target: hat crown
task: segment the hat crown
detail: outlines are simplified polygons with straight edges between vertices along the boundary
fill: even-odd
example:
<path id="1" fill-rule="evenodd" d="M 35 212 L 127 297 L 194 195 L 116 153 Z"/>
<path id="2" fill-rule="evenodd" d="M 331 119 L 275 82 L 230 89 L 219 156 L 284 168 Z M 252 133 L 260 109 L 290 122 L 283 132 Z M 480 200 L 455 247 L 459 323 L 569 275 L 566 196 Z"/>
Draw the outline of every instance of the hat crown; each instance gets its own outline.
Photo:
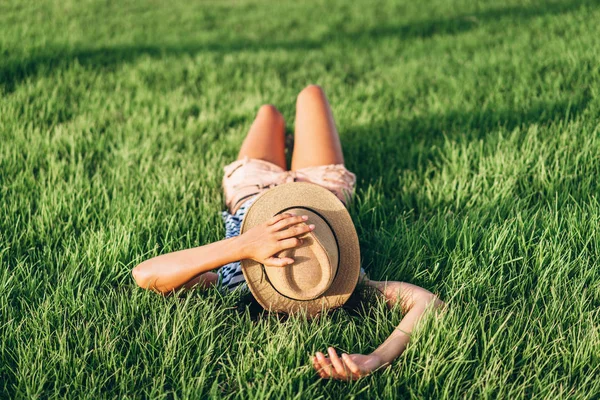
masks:
<path id="1" fill-rule="evenodd" d="M 306 310 L 308 316 L 312 317 L 324 310 L 341 306 L 348 300 L 358 282 L 360 269 L 360 248 L 357 235 L 349 213 L 339 198 L 329 190 L 316 184 L 305 182 L 292 182 L 275 186 L 261 193 L 247 210 L 241 226 L 241 234 L 280 213 L 297 209 L 300 215 L 309 215 L 308 224 L 315 223 L 316 229 L 306 237 L 312 237 L 315 244 L 319 244 L 324 249 L 336 249 L 332 251 L 326 251 L 329 266 L 338 266 L 333 274 L 333 279 L 327 290 L 318 297 L 311 300 L 299 300 L 283 295 L 274 285 L 267 273 L 276 270 L 250 259 L 242 259 L 242 270 L 249 288 L 255 298 L 265 309 L 290 314 Z M 326 235 L 320 234 L 319 226 L 326 226 L 315 222 L 323 219 L 327 227 L 332 233 L 333 246 L 327 243 Z M 295 264 L 284 267 L 277 267 L 281 273 Z M 291 279 L 284 277 L 275 283 L 279 288 L 279 282 Z M 337 256 L 336 260 L 329 260 L 331 255 Z M 318 282 L 327 281 L 329 279 L 320 278 Z M 320 218 L 311 217 L 310 211 Z M 323 267 L 323 273 L 328 274 Z M 317 250 L 312 254 L 318 254 Z"/>
<path id="2" fill-rule="evenodd" d="M 282 295 L 295 300 L 311 300 L 319 297 L 330 287 L 338 270 L 339 252 L 335 236 L 329 224 L 318 214 L 313 211 L 302 208 L 292 208 L 280 211 L 294 213 L 295 215 L 308 215 L 308 223 L 316 225 L 314 230 L 302 236 L 303 244 L 298 247 L 284 251 L 281 256 L 294 258 L 294 263 L 284 267 L 275 267 L 265 266 L 265 272 L 274 289 Z"/>

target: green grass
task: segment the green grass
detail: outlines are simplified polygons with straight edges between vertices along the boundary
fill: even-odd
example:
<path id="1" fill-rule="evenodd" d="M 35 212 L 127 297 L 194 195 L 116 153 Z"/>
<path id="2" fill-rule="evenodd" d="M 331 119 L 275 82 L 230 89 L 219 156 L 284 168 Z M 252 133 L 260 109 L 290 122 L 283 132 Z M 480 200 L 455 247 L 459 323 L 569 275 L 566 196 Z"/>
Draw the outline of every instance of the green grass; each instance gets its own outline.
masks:
<path id="1" fill-rule="evenodd" d="M 205 398 L 348 398 L 598 398 L 600 394 L 600 185 L 600 2 L 594 1 L 354 1 L 119 1 L 8 1 L 0 3 L 0 398 Z M 131 268 L 148 257 L 221 239 L 225 233 L 218 213 L 224 206 L 220 186 L 223 165 L 233 160 L 258 107 L 265 102 L 279 106 L 292 130 L 296 94 L 310 82 L 322 85 L 330 98 L 342 140 L 348 168 L 358 175 L 357 196 L 351 212 L 360 237 L 363 265 L 372 279 L 407 280 L 437 293 L 450 305 L 442 318 L 426 320 L 403 356 L 385 371 L 352 383 L 317 380 L 308 355 L 331 345 L 349 352 L 370 352 L 387 337 L 401 316 L 379 303 L 355 316 L 340 311 L 316 322 L 295 318 L 282 322 L 273 316 L 252 322 L 249 314 L 236 312 L 236 295 L 222 296 L 213 290 L 166 298 L 137 289 L 130 275 Z"/>

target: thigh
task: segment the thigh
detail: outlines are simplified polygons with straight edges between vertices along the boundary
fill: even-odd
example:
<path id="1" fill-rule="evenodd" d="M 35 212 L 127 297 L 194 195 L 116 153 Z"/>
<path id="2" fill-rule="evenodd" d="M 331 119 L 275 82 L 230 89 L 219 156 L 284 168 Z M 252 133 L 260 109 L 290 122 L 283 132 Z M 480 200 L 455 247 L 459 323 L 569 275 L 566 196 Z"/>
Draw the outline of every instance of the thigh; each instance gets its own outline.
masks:
<path id="1" fill-rule="evenodd" d="M 313 183 L 325 188 L 333 193 L 347 206 L 353 196 L 356 179 L 355 174 L 351 172 L 342 164 L 335 164 L 333 165 L 324 165 L 302 168 L 296 171 L 298 181 L 305 181 Z"/>
<path id="2" fill-rule="evenodd" d="M 248 158 L 247 156 L 225 166 L 222 184 L 226 204 L 232 214 L 246 201 L 275 184 L 281 183 L 282 176 L 284 172 L 283 168 L 269 161 L 257 158 Z"/>
<path id="3" fill-rule="evenodd" d="M 279 111 L 272 105 L 263 105 L 260 108 L 255 119 L 252 124 L 238 154 L 238 160 L 246 157 L 252 159 L 259 159 L 267 161 L 276 165 L 283 169 L 287 169 L 285 155 L 285 122 L 283 117 Z"/>
<path id="4" fill-rule="evenodd" d="M 323 90 L 319 86 L 311 85 L 303 89 L 298 96 L 296 107 L 296 113 L 294 147 L 292 161 L 292 170 L 322 165 L 337 164 L 343 164 L 344 160 L 340 141 L 330 106 Z"/>

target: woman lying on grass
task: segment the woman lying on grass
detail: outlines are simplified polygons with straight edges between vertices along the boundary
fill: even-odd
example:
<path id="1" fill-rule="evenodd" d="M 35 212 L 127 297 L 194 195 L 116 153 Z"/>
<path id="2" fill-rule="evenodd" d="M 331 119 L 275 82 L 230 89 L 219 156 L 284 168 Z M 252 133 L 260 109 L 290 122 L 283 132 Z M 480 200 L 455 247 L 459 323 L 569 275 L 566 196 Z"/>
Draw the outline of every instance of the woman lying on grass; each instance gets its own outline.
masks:
<path id="1" fill-rule="evenodd" d="M 324 237 L 315 234 L 329 227 L 336 233 L 337 216 L 323 222 L 318 213 L 304 212 L 305 207 L 295 207 L 292 212 L 281 211 L 246 230 L 245 222 L 252 220 L 250 206 L 261 197 L 264 208 L 268 191 L 275 193 L 284 187 L 311 188 L 325 192 L 324 199 L 347 212 L 344 205 L 354 191 L 355 175 L 345 168 L 341 145 L 327 98 L 319 86 L 310 85 L 298 95 L 294 145 L 290 172 L 286 168 L 285 147 L 285 121 L 275 107 L 267 104 L 261 107 L 239 152 L 238 160 L 226 166 L 223 184 L 228 212 L 223 212 L 226 228 L 226 239 L 202 246 L 158 256 L 143 262 L 133 269 L 133 276 L 140 287 L 167 294 L 179 289 L 196 287 L 207 288 L 214 286 L 225 292 L 240 288 L 247 291 L 249 284 L 253 294 L 264 305 L 253 288 L 257 281 L 246 278 L 252 268 L 259 272 L 270 268 L 271 274 L 266 280 L 275 281 L 277 274 L 286 274 L 286 269 L 302 262 L 310 268 L 333 264 L 330 248 L 338 243 L 336 261 L 339 268 L 352 263 L 356 266 L 351 273 L 341 268 L 341 275 L 348 275 L 352 290 L 356 285 L 359 274 L 361 283 L 376 290 L 383 295 L 389 308 L 399 305 L 405 314 L 403 319 L 383 344 L 370 354 L 339 354 L 331 347 L 327 348 L 328 357 L 319 351 L 311 358 L 314 367 L 321 378 L 357 379 L 389 364 L 402 353 L 409 342 L 411 333 L 428 309 L 441 307 L 443 303 L 429 291 L 409 283 L 369 280 L 360 265 L 360 257 L 357 249 L 352 262 L 346 260 L 342 238 L 335 236 L 328 246 Z M 303 249 L 310 249 L 317 261 L 298 256 Z M 286 301 L 293 300 L 276 290 L 275 295 Z M 328 283 L 338 280 L 338 274 L 331 274 Z M 356 234 L 349 215 L 346 224 Z M 359 246 L 357 241 L 350 243 L 350 248 Z M 317 200 L 306 197 L 306 204 Z M 319 188 L 302 182 L 317 184 Z M 288 290 L 296 290 L 288 285 Z"/>

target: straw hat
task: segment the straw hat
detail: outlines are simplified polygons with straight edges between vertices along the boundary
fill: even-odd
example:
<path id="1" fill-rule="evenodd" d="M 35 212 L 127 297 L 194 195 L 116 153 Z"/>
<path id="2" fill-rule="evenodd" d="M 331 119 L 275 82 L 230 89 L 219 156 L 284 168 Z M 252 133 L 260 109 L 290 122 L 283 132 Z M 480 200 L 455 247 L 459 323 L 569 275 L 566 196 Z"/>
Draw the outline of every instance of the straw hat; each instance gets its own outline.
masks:
<path id="1" fill-rule="evenodd" d="M 266 266 L 250 259 L 242 260 L 242 270 L 248 286 L 254 297 L 265 309 L 290 314 L 303 310 L 310 316 L 314 316 L 324 309 L 335 308 L 344 305 L 356 287 L 360 271 L 360 252 L 357 234 L 350 216 L 343 203 L 330 191 L 315 184 L 303 182 L 293 182 L 276 186 L 262 193 L 247 210 L 241 229 L 242 233 L 280 213 L 287 212 L 298 215 L 308 215 L 308 223 L 316 225 L 314 230 L 301 236 L 304 242 L 301 246 L 285 251 L 284 256 L 294 258 L 294 263 L 284 267 Z"/>

